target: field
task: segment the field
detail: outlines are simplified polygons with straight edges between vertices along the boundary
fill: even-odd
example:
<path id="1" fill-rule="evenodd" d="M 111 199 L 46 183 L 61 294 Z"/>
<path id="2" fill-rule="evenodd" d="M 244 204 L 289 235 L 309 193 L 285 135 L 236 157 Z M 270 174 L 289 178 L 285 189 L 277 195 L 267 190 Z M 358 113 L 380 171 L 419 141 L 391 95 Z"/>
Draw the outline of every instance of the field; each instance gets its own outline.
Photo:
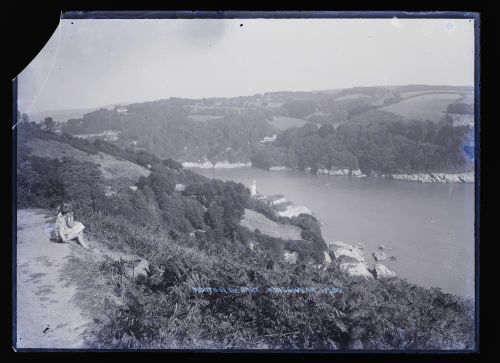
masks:
<path id="1" fill-rule="evenodd" d="M 359 93 L 355 93 L 357 94 L 350 94 L 342 96 L 335 98 L 336 101 L 347 100 L 349 100 L 361 98 L 365 98 L 369 97 L 368 95 Z"/>
<path id="2" fill-rule="evenodd" d="M 285 225 L 279 224 L 269 219 L 265 216 L 261 214 L 251 210 L 245 208 L 245 213 L 240 223 L 243 226 L 253 231 L 256 229 L 259 229 L 261 233 L 275 238 L 280 238 L 286 240 L 298 240 L 302 239 L 301 234 L 301 228 L 291 225 Z"/>
<path id="3" fill-rule="evenodd" d="M 273 126 L 280 130 L 285 130 L 292 127 L 301 127 L 308 123 L 306 120 L 297 118 L 282 116 L 278 116 L 276 120 L 270 122 Z"/>
<path id="4" fill-rule="evenodd" d="M 462 93 L 461 91 L 445 90 L 435 89 L 437 90 L 415 91 L 401 92 L 400 97 L 401 100 L 417 96 L 428 94 L 458 94 Z"/>
<path id="5" fill-rule="evenodd" d="M 133 181 L 138 180 L 140 176 L 148 176 L 150 172 L 148 169 L 126 160 L 121 160 L 113 156 L 107 154 L 101 153 L 94 155 L 77 149 L 65 143 L 53 140 L 46 140 L 35 138 L 27 142 L 27 146 L 31 148 L 33 155 L 40 157 L 61 159 L 63 157 L 70 157 L 80 161 L 88 161 L 99 165 L 99 168 L 103 174 L 104 178 L 109 179 L 129 179 Z"/>
<path id="6" fill-rule="evenodd" d="M 214 119 L 218 119 L 222 118 L 222 116 L 218 116 L 203 114 L 192 114 L 188 116 L 191 120 L 199 122 L 206 122 Z"/>
<path id="7" fill-rule="evenodd" d="M 460 94 L 454 93 L 434 93 L 430 94 L 425 94 L 405 99 L 398 103 L 381 108 L 380 110 L 391 112 L 395 114 L 400 115 L 408 119 L 414 119 L 429 120 L 437 122 L 444 116 L 447 106 L 461 98 Z"/>

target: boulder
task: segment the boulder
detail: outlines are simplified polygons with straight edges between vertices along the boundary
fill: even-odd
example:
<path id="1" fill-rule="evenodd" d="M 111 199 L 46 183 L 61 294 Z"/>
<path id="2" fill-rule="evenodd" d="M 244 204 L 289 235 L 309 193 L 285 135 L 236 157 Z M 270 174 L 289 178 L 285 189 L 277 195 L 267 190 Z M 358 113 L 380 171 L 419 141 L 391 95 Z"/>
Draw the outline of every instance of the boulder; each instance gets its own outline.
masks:
<path id="1" fill-rule="evenodd" d="M 374 275 L 376 279 L 392 278 L 397 276 L 394 272 L 390 270 L 385 266 L 379 263 L 377 263 L 374 267 Z"/>
<path id="2" fill-rule="evenodd" d="M 144 259 L 141 259 L 139 263 L 133 268 L 133 275 L 134 277 L 138 277 L 140 275 L 147 277 L 150 270 L 150 266 L 148 261 Z"/>
<path id="3" fill-rule="evenodd" d="M 284 254 L 284 261 L 292 264 L 296 264 L 298 259 L 298 253 L 296 252 L 285 251 Z"/>
<path id="4" fill-rule="evenodd" d="M 359 262 L 365 262 L 364 255 L 363 251 L 353 246 L 349 246 L 351 247 L 342 247 L 338 248 L 333 251 L 335 258 L 338 259 L 342 257 L 342 256 L 349 257 Z"/>
<path id="5" fill-rule="evenodd" d="M 372 255 L 376 262 L 377 261 L 382 261 L 386 259 L 387 259 L 387 255 L 383 252 L 373 252 Z"/>
<path id="6" fill-rule="evenodd" d="M 359 263 L 342 263 L 339 265 L 340 269 L 348 274 L 348 275 L 353 276 L 360 276 L 368 279 L 372 279 L 373 275 L 369 270 L 366 264 L 358 262 Z"/>
<path id="7" fill-rule="evenodd" d="M 333 252 L 336 249 L 340 247 L 354 247 L 344 242 L 338 241 L 327 241 L 325 242 L 327 245 L 329 250 Z"/>

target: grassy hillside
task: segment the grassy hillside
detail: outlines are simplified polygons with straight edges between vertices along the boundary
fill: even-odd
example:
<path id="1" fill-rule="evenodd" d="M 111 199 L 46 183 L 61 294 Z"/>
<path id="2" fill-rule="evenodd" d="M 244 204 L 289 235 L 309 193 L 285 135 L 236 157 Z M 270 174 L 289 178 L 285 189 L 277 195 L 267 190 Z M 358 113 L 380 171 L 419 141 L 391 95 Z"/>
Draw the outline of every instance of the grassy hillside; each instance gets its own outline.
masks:
<path id="1" fill-rule="evenodd" d="M 105 179 L 118 179 L 122 178 L 127 179 L 133 182 L 137 182 L 141 176 L 146 177 L 150 174 L 150 170 L 129 160 L 125 160 L 109 154 L 101 152 L 94 154 L 90 154 L 61 141 L 51 140 L 46 140 L 38 138 L 32 138 L 25 145 L 31 149 L 32 155 L 43 158 L 55 159 L 70 158 L 80 161 L 87 161 L 97 165 L 102 174 Z"/>
<path id="2" fill-rule="evenodd" d="M 241 221 L 240 220 L 240 224 L 245 227 L 252 231 L 259 230 L 263 234 L 276 238 L 280 238 L 284 240 L 298 240 L 302 239 L 301 234 L 302 230 L 298 226 L 280 224 L 268 218 L 260 213 L 253 211 L 249 209 L 245 209 L 245 212 Z"/>
<path id="3" fill-rule="evenodd" d="M 288 129 L 292 127 L 299 127 L 303 126 L 309 122 L 305 120 L 298 118 L 282 116 L 278 116 L 275 121 L 274 119 L 270 121 L 271 125 L 280 131 Z"/>
<path id="4" fill-rule="evenodd" d="M 448 105 L 461 99 L 461 95 L 457 93 L 446 93 L 426 92 L 428 93 L 411 96 L 404 99 L 397 103 L 381 108 L 382 111 L 391 112 L 395 114 L 400 115 L 408 119 L 423 120 L 430 120 L 436 122 L 440 121 L 445 116 Z"/>
<path id="5" fill-rule="evenodd" d="M 139 256 L 149 262 L 149 272 L 136 278 L 127 275 L 124 261 L 107 259 L 103 261 L 73 259 L 69 278 L 79 280 L 87 296 L 102 297 L 100 302 L 94 300 L 96 315 L 92 344 L 101 348 L 108 348 L 309 349 L 469 349 L 474 347 L 473 305 L 471 301 L 433 289 L 426 289 L 397 278 L 386 280 L 368 280 L 347 275 L 336 263 L 326 264 L 323 259 L 326 246 L 317 222 L 313 217 L 278 218 L 249 197 L 249 190 L 241 184 L 205 178 L 185 169 L 178 163 L 169 159 L 160 159 L 151 154 L 126 151 L 107 144 L 45 133 L 36 125 L 22 122 L 18 125 L 17 200 L 18 208 L 36 207 L 52 211 L 62 201 L 73 201 L 76 219 L 85 224 L 87 235 L 117 252 L 122 251 Z M 142 165 L 150 163 L 150 175 L 140 177 L 135 191 L 124 185 L 113 195 L 106 195 L 103 173 L 93 158 L 101 153 Z M 288 241 L 251 230 L 240 225 L 246 210 L 262 219 L 256 212 L 263 212 L 268 220 L 300 229 L 301 241 Z M 269 287 L 338 288 L 338 294 L 313 293 L 277 294 L 267 292 Z M 30 147 L 47 146 L 55 149 L 44 156 L 57 156 L 69 147 L 57 144 L 66 144 L 87 154 L 86 160 L 76 151 L 69 152 L 77 158 L 54 159 L 36 156 Z M 300 255 L 298 264 L 287 263 L 283 258 L 286 247 Z M 226 293 L 200 292 L 192 288 L 225 288 Z M 257 288 L 254 293 L 230 293 L 230 288 Z M 187 186 L 182 191 L 175 187 L 179 184 Z M 277 226 L 266 222 L 270 228 Z M 113 298 L 103 298 L 111 293 Z"/>

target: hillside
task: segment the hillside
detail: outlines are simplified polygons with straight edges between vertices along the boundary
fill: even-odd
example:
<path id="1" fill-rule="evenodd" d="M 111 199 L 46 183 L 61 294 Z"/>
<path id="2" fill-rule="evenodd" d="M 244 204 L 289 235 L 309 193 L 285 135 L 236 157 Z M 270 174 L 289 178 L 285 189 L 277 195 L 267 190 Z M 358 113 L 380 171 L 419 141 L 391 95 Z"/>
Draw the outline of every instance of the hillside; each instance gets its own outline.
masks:
<path id="1" fill-rule="evenodd" d="M 82 162 L 86 161 L 97 165 L 102 174 L 105 179 L 127 179 L 136 182 L 142 176 L 146 177 L 150 174 L 150 170 L 133 162 L 126 160 L 101 152 L 94 154 L 90 154 L 84 151 L 77 149 L 66 143 L 54 140 L 46 140 L 38 138 L 33 138 L 26 143 L 26 146 L 32 150 L 32 155 L 43 158 L 56 159 L 62 160 L 63 157 L 75 159 Z"/>
<path id="2" fill-rule="evenodd" d="M 164 158 L 171 158 L 181 162 L 202 163 L 206 162 L 247 163 L 259 152 L 261 140 L 292 128 L 310 125 L 331 125 L 337 127 L 354 123 L 364 123 L 401 121 L 409 122 L 413 120 L 439 122 L 447 120 L 454 126 L 474 126 L 474 115 L 463 108 L 473 107 L 473 88 L 438 85 L 405 85 L 407 86 L 357 87 L 332 91 L 302 92 L 277 92 L 229 98 L 184 99 L 172 98 L 152 102 L 134 103 L 112 109 L 98 109 L 70 119 L 59 127 L 61 132 L 89 139 L 104 139 L 126 149 L 147 151 Z M 388 145 L 391 140 L 384 140 Z"/>
<path id="3" fill-rule="evenodd" d="M 382 108 L 380 109 L 383 111 L 391 112 L 409 119 L 430 120 L 436 122 L 440 121 L 446 113 L 448 106 L 453 103 L 461 99 L 461 95 L 454 93 L 437 93 L 432 91 L 428 91 L 424 93 L 416 93 L 409 96 L 406 92 L 406 97 L 399 102 Z"/>
<path id="4" fill-rule="evenodd" d="M 81 109 L 74 109 L 60 110 L 46 111 L 30 113 L 28 115 L 30 119 L 40 123 L 47 117 L 52 117 L 55 122 L 60 123 L 64 123 L 71 119 L 75 119 L 83 117 L 87 113 L 89 113 L 101 109 L 112 109 L 116 106 L 112 104 L 107 106 L 89 108 Z"/>
<path id="5" fill-rule="evenodd" d="M 30 267 L 26 273 L 38 281 L 34 288 L 43 290 L 40 296 L 70 307 L 76 300 L 83 315 L 90 305 L 91 327 L 84 334 L 84 321 L 69 314 L 56 318 L 48 312 L 49 323 L 37 316 L 31 323 L 47 337 L 60 331 L 64 338 L 67 320 L 77 324 L 62 345 L 72 346 L 80 344 L 83 333 L 89 345 L 99 348 L 220 348 L 249 349 L 260 348 L 305 349 L 471 349 L 474 345 L 473 305 L 471 301 L 433 289 L 425 289 L 395 277 L 374 277 L 370 271 L 364 271 L 364 278 L 355 273 L 361 266 L 344 270 L 338 250 L 331 250 L 322 237 L 319 223 L 313 216 L 281 217 L 271 208 L 250 197 L 250 191 L 242 184 L 206 178 L 185 169 L 178 162 L 143 152 L 126 151 L 104 142 L 91 142 L 63 135 L 59 136 L 44 131 L 36 124 L 23 122 L 18 125 L 17 202 L 19 219 L 18 250 L 36 244 L 48 248 L 24 250 L 17 271 Z M 25 209 L 38 208 L 52 217 L 63 200 L 74 204 L 75 218 L 86 226 L 85 232 L 95 249 L 84 252 L 77 245 L 64 270 L 70 288 L 62 293 L 54 268 L 33 262 L 45 260 L 37 253 L 50 254 L 48 264 L 62 265 L 69 251 L 47 242 L 51 222 Z M 149 175 L 118 173 L 106 163 L 99 166 L 100 154 L 113 165 L 145 171 L 140 165 L 150 165 Z M 248 215 L 255 217 L 250 222 L 266 221 L 263 231 L 254 231 L 254 224 L 242 225 L 249 222 Z M 37 301 L 28 285 L 24 285 L 24 301 Z M 277 294 L 273 287 L 291 287 L 294 294 Z M 140 177 L 134 184 L 117 182 L 124 176 L 130 178 Z M 279 234 L 279 228 L 294 231 L 292 235 Z M 73 157 L 56 159 L 63 151 Z M 141 273 L 135 273 L 138 260 L 141 265 Z M 28 303 L 25 309 L 37 309 Z M 48 302 L 40 307 L 48 310 Z"/>

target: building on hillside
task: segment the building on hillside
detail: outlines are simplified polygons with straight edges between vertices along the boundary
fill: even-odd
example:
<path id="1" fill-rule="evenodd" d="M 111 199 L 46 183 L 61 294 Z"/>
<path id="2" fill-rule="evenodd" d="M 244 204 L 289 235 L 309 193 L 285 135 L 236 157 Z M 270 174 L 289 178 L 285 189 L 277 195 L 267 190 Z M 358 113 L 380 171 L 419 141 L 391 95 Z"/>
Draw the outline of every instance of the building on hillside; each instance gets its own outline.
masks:
<path id="1" fill-rule="evenodd" d="M 178 183 L 180 184 L 176 184 L 175 187 L 175 191 L 181 192 L 185 190 L 186 189 L 186 185 L 184 184 Z"/>
<path id="2" fill-rule="evenodd" d="M 267 143 L 271 143 L 276 141 L 277 134 L 275 134 L 271 136 L 265 136 L 261 141 L 260 139 L 260 143 L 264 143 L 263 144 Z"/>

